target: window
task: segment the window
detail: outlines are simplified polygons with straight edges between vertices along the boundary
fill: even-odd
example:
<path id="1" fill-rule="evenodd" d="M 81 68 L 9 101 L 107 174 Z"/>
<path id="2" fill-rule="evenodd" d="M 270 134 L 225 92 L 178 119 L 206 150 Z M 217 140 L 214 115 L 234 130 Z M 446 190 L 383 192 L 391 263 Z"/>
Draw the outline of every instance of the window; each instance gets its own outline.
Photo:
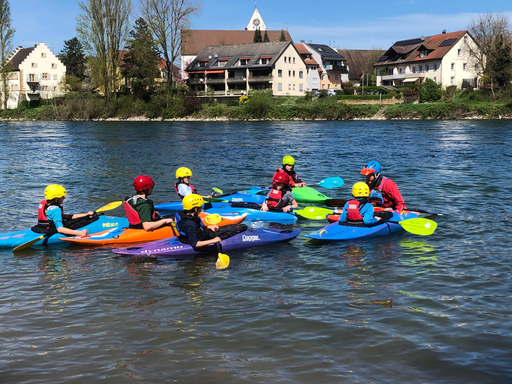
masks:
<path id="1" fill-rule="evenodd" d="M 291 84 L 288 84 L 288 90 L 291 90 Z"/>
<path id="2" fill-rule="evenodd" d="M 295 64 L 295 56 L 293 59 L 293 64 Z"/>
<path id="3" fill-rule="evenodd" d="M 414 65 L 412 68 L 412 72 L 415 73 L 416 73 L 416 68 Z"/>
<path id="4" fill-rule="evenodd" d="M 54 74 L 53 76 L 53 80 L 57 80 L 57 74 Z"/>
<path id="5" fill-rule="evenodd" d="M 289 70 L 288 76 L 291 77 L 291 70 Z"/>
<path id="6" fill-rule="evenodd" d="M 41 58 L 46 58 L 46 53 L 42 52 L 41 54 Z"/>
<path id="7" fill-rule="evenodd" d="M 403 68 L 399 68 L 399 74 L 402 74 L 403 72 Z"/>
<path id="8" fill-rule="evenodd" d="M 49 86 L 47 85 L 43 85 L 42 87 L 42 91 L 49 91 Z"/>
<path id="9" fill-rule="evenodd" d="M 321 80 L 325 80 L 325 74 L 322 73 L 321 76 Z"/>
<path id="10" fill-rule="evenodd" d="M 278 83 L 278 91 L 282 91 L 282 83 Z"/>
<path id="11" fill-rule="evenodd" d="M 467 43 L 467 35 L 465 35 L 463 39 L 464 43 Z"/>
<path id="12" fill-rule="evenodd" d="M 295 71 L 293 71 L 293 77 L 295 77 Z"/>
<path id="13" fill-rule="evenodd" d="M 424 58 L 428 56 L 428 51 L 426 50 L 421 50 L 420 53 L 420 58 Z"/>
<path id="14" fill-rule="evenodd" d="M 461 49 L 458 49 L 457 52 L 457 56 L 461 56 Z"/>
<path id="15" fill-rule="evenodd" d="M 299 71 L 299 78 L 302 79 L 303 77 L 303 71 Z"/>
<path id="16" fill-rule="evenodd" d="M 50 80 L 50 75 L 47 73 L 43 73 L 42 76 L 42 80 Z"/>
<path id="17" fill-rule="evenodd" d="M 450 84 L 454 84 L 455 82 L 455 78 L 453 75 L 450 79 Z"/>
<path id="18" fill-rule="evenodd" d="M 295 84 L 293 84 L 293 91 L 295 91 Z"/>
<path id="19" fill-rule="evenodd" d="M 463 70 L 466 71 L 467 69 L 467 63 L 463 63 Z"/>
<path id="20" fill-rule="evenodd" d="M 246 66 L 248 62 L 251 59 L 245 58 L 239 60 L 239 65 L 242 66 Z"/>
<path id="21" fill-rule="evenodd" d="M 18 72 L 11 72 L 9 75 L 9 80 L 18 80 Z"/>
<path id="22" fill-rule="evenodd" d="M 302 92 L 303 92 L 303 84 L 299 84 L 299 91 Z"/>
<path id="23" fill-rule="evenodd" d="M 284 62 L 287 63 L 287 58 L 285 55 L 284 60 Z"/>
<path id="24" fill-rule="evenodd" d="M 278 71 L 278 77 L 281 78 L 282 78 L 282 71 L 280 68 Z"/>
<path id="25" fill-rule="evenodd" d="M 419 72 L 422 72 L 423 70 L 423 66 L 421 65 L 419 65 Z"/>
<path id="26" fill-rule="evenodd" d="M 328 75 L 328 79 L 330 82 L 331 78 L 331 76 L 329 73 Z"/>
<path id="27" fill-rule="evenodd" d="M 31 63 L 31 68 L 37 68 L 37 63 Z"/>
<path id="28" fill-rule="evenodd" d="M 455 70 L 455 63 L 451 63 L 451 70 Z"/>
<path id="29" fill-rule="evenodd" d="M 36 75 L 34 74 L 29 74 L 28 77 L 28 81 L 31 82 L 36 82 Z"/>
<path id="30" fill-rule="evenodd" d="M 393 75 L 393 69 L 387 69 L 387 74 L 389 75 Z"/>
<path id="31" fill-rule="evenodd" d="M 56 63 L 52 63 L 51 66 L 52 69 L 57 69 L 57 64 Z"/>
<path id="32" fill-rule="evenodd" d="M 436 65 L 438 64 L 434 64 L 433 67 L 434 67 L 434 71 L 437 71 L 438 66 Z"/>
<path id="33" fill-rule="evenodd" d="M 334 89 L 337 90 L 338 89 L 338 85 L 336 83 Z"/>

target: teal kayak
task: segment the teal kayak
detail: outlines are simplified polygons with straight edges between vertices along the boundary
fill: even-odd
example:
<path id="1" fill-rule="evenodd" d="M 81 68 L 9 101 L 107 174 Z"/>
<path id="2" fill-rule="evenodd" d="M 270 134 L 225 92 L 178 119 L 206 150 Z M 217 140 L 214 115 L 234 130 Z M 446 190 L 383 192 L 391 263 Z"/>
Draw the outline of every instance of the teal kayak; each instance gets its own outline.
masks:
<path id="1" fill-rule="evenodd" d="M 14 248 L 20 245 L 24 244 L 41 236 L 42 234 L 33 232 L 31 229 L 27 229 L 18 231 L 0 234 L 0 248 Z M 89 233 L 94 233 L 106 230 L 107 229 L 119 227 L 128 227 L 128 220 L 124 218 L 100 215 L 97 220 L 79 229 L 87 229 Z M 59 244 L 67 244 L 59 239 L 67 237 L 66 236 L 58 233 L 37 242 L 32 246 L 43 246 Z"/>

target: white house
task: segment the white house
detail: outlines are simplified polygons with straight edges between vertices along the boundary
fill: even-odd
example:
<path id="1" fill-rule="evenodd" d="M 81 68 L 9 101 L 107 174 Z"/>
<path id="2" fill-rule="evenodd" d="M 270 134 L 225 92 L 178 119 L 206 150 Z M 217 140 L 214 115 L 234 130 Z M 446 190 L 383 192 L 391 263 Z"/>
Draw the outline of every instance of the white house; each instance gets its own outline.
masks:
<path id="1" fill-rule="evenodd" d="M 7 88 L 8 92 L 7 108 L 15 108 L 24 100 L 34 100 L 47 99 L 64 94 L 66 89 L 61 89 L 60 84 L 66 73 L 66 67 L 48 47 L 44 43 L 40 43 L 30 48 L 17 47 L 7 60 L 7 64 L 9 68 Z M 2 109 L 4 105 L 4 100 L 2 94 Z"/>
<path id="2" fill-rule="evenodd" d="M 477 87 L 478 68 L 473 58 L 468 55 L 467 45 L 477 46 L 469 31 L 463 30 L 458 32 L 444 33 L 436 35 L 406 40 L 398 41 L 389 48 L 374 66 L 377 70 L 377 85 L 398 85 L 414 83 L 421 84 L 425 79 L 429 78 L 445 87 L 454 85 L 458 88 L 463 88 L 468 86 Z"/>

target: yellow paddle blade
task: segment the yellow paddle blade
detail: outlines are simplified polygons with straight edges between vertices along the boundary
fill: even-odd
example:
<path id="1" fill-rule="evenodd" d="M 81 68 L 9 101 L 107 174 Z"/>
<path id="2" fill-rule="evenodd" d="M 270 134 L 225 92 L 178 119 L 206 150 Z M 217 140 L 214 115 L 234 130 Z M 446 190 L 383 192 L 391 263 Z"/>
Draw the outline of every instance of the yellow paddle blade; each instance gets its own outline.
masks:
<path id="1" fill-rule="evenodd" d="M 323 220 L 325 219 L 327 215 L 333 214 L 333 211 L 325 208 L 315 207 L 305 207 L 304 209 L 300 210 L 294 210 L 294 213 L 307 219 L 318 220 Z"/>
<path id="2" fill-rule="evenodd" d="M 219 253 L 218 256 L 218 258 L 216 262 L 216 268 L 219 269 L 224 269 L 228 267 L 230 262 L 230 259 L 228 255 L 226 254 Z"/>
<path id="3" fill-rule="evenodd" d="M 437 223 L 431 220 L 423 218 L 414 218 L 398 222 L 406 231 L 414 234 L 426 236 L 433 233 L 437 227 Z"/>
<path id="4" fill-rule="evenodd" d="M 44 238 L 44 235 L 42 235 L 38 237 L 29 241 L 18 246 L 13 249 L 13 252 L 17 252 L 28 248 L 30 247 L 37 242 Z"/>
<path id="5" fill-rule="evenodd" d="M 112 210 L 118 207 L 122 204 L 122 201 L 114 201 L 116 202 L 112 202 L 96 210 L 96 212 L 101 212 L 105 211 Z"/>
<path id="6" fill-rule="evenodd" d="M 220 215 L 218 214 L 209 214 L 211 215 L 207 215 L 206 217 L 202 219 L 204 224 L 208 226 L 215 225 L 219 223 L 222 219 Z"/>

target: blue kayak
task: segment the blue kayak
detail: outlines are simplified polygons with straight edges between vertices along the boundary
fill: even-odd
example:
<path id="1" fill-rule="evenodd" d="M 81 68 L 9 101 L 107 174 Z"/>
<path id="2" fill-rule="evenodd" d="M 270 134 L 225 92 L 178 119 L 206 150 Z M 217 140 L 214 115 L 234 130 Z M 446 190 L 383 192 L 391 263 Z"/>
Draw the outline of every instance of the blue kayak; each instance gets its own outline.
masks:
<path id="1" fill-rule="evenodd" d="M 396 223 L 388 222 L 379 223 L 369 226 L 362 224 L 353 224 L 336 222 L 305 236 L 313 239 L 325 241 L 339 241 L 386 235 L 403 230 L 402 226 Z M 393 212 L 393 217 L 389 220 L 396 221 L 400 221 L 419 217 L 418 213 L 414 212 L 408 212 L 401 215 Z"/>
<path id="2" fill-rule="evenodd" d="M 167 257 L 180 257 L 205 254 L 212 254 L 218 252 L 216 245 L 214 244 L 200 248 L 196 251 L 188 244 L 181 243 L 176 236 L 171 238 L 152 242 L 141 245 L 118 249 L 113 249 L 114 253 L 121 255 Z M 300 230 L 282 230 L 265 228 L 255 229 L 250 228 L 245 231 L 237 234 L 227 239 L 221 241 L 222 248 L 222 252 L 285 242 L 289 241 L 296 237 L 300 234 Z"/>
<path id="3" fill-rule="evenodd" d="M 212 208 L 205 209 L 207 213 L 217 213 L 221 215 L 226 214 L 245 213 L 249 214 L 248 215 L 245 220 L 248 221 L 259 221 L 272 222 L 284 224 L 292 224 L 296 222 L 297 218 L 294 214 L 290 213 L 280 212 L 272 212 L 270 211 L 264 212 L 258 209 L 256 209 L 232 206 L 228 203 L 211 203 Z"/>
<path id="4" fill-rule="evenodd" d="M 25 230 L 22 230 L 8 233 L 0 234 L 0 248 L 14 248 L 37 238 L 43 234 L 33 232 L 30 228 Z M 89 233 L 94 233 L 106 230 L 106 229 L 118 227 L 128 227 L 128 219 L 117 217 L 100 215 L 97 220 L 79 229 L 87 229 Z M 33 246 L 42 246 L 58 244 L 67 244 L 59 239 L 67 237 L 61 234 L 55 234 L 47 238 L 43 239 L 35 243 Z"/>

